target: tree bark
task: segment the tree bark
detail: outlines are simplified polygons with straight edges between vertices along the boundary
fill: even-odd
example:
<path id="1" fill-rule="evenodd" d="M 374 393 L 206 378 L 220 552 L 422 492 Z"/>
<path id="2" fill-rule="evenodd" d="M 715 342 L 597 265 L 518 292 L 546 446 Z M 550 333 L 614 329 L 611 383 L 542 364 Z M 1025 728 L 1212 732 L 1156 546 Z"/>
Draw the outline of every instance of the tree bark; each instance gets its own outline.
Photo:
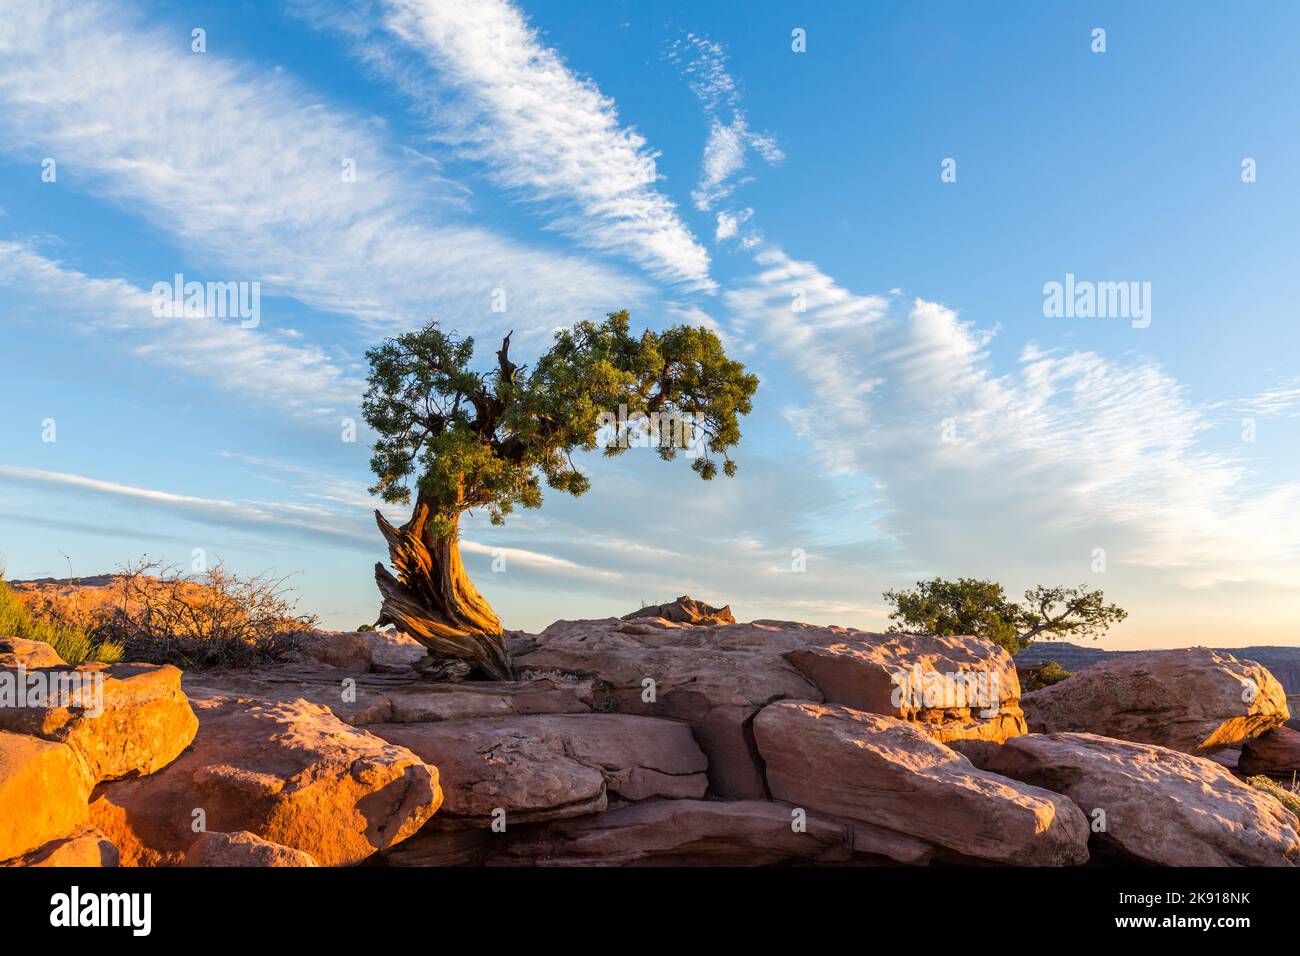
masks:
<path id="1" fill-rule="evenodd" d="M 500 621 L 490 605 L 475 588 L 463 566 L 456 537 L 439 537 L 433 530 L 429 503 L 418 498 L 410 521 L 396 528 L 376 509 L 378 527 L 386 540 L 396 577 L 379 562 L 375 568 L 376 581 L 383 599 L 378 625 L 392 624 L 425 646 L 436 659 L 465 661 L 488 679 L 513 680 L 513 672 Z"/>

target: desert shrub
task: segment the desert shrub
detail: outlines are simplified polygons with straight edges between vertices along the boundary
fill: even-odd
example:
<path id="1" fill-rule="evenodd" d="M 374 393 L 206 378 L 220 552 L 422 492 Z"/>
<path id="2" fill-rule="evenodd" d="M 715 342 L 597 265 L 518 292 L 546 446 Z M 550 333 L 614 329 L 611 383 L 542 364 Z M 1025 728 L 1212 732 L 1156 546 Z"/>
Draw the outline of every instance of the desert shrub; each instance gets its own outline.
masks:
<path id="1" fill-rule="evenodd" d="M 1066 671 L 1055 661 L 1050 661 L 1037 666 L 1019 669 L 1022 691 L 1026 693 L 1049 686 L 1074 676 L 1073 672 Z"/>
<path id="2" fill-rule="evenodd" d="M 1294 780 L 1291 788 L 1285 787 L 1268 777 L 1261 775 L 1257 775 L 1246 778 L 1246 783 L 1258 790 L 1274 797 L 1300 820 L 1300 794 L 1297 790 Z"/>
<path id="3" fill-rule="evenodd" d="M 94 626 L 94 636 L 123 645 L 127 660 L 174 664 L 182 668 L 249 667 L 282 659 L 297 650 L 302 638 L 316 627 L 317 617 L 297 613 L 284 577 L 261 575 L 243 577 L 218 564 L 202 574 L 187 577 L 162 562 L 143 560 L 122 568 L 120 602 Z"/>
<path id="4" fill-rule="evenodd" d="M 51 614 L 33 616 L 4 579 L 0 577 L 0 635 L 44 642 L 52 646 L 64 661 L 70 664 L 89 662 L 115 663 L 123 659 L 124 649 L 121 643 L 106 636 L 91 636 L 78 623 L 62 620 Z"/>

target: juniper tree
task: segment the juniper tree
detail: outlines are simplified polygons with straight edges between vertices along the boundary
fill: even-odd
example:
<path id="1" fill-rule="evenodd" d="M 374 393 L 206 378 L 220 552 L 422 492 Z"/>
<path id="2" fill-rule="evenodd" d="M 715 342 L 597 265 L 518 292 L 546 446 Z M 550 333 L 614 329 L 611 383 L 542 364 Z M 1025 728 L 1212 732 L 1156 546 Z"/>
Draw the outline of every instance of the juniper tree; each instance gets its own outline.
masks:
<path id="1" fill-rule="evenodd" d="M 396 575 L 378 563 L 374 574 L 383 599 L 378 625 L 393 624 L 426 646 L 435 659 L 465 662 L 484 677 L 509 680 L 513 673 L 499 618 L 465 573 L 458 544 L 460 516 L 482 508 L 497 525 L 517 506 L 536 508 L 542 504 L 543 486 L 579 497 L 591 484 L 572 456 L 601 447 L 606 455 L 617 455 L 646 437 L 648 422 L 687 422 L 694 440 L 690 451 L 678 437 L 650 427 L 650 441 L 661 458 L 693 457 L 691 468 L 706 481 L 721 471 L 731 477 L 737 468 L 728 451 L 740 441 L 739 417 L 748 413 L 759 380 L 727 356 L 718 337 L 707 329 L 684 326 L 632 335 L 626 310 L 598 323 L 583 321 L 558 332 L 550 349 L 529 370 L 509 359 L 511 334 L 506 334 L 490 371 L 473 371 L 474 339 L 442 331 L 437 324 L 387 340 L 367 353 L 370 369 L 362 413 L 377 435 L 370 466 L 378 479 L 370 491 L 391 504 L 414 504 L 409 521 L 397 528 L 375 510 Z"/>
<path id="2" fill-rule="evenodd" d="M 1075 588 L 1038 586 L 1027 590 L 1022 604 L 1008 600 L 1001 585 L 990 581 L 962 578 L 956 581 L 935 578 L 918 584 L 910 591 L 886 591 L 882 597 L 894 607 L 890 630 L 894 632 L 944 635 L 974 635 L 998 644 L 1014 655 L 1040 636 L 1048 639 L 1075 636 L 1096 638 L 1127 617 L 1127 612 L 1115 604 L 1106 604 L 1102 590 L 1090 590 L 1084 585 Z"/>

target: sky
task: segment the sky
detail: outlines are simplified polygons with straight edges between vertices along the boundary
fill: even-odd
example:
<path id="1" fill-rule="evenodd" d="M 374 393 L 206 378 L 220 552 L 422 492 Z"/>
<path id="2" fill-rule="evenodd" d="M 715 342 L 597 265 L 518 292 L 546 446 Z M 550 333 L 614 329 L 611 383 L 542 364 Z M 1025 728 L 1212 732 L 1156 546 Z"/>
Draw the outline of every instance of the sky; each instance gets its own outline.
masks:
<path id="1" fill-rule="evenodd" d="M 300 605 L 332 628 L 355 628 L 378 614 L 372 566 L 387 556 L 373 521 L 368 431 L 360 414 L 368 347 L 429 322 L 475 338 L 484 369 L 507 331 L 516 361 L 534 361 L 558 329 L 626 307 L 636 329 L 705 324 L 762 380 L 729 478 L 707 482 L 646 450 L 582 459 L 593 489 L 577 500 L 556 492 L 495 528 L 475 514 L 461 524 L 465 566 L 508 627 L 537 631 L 556 619 L 612 616 L 687 593 L 750 618 L 885 628 L 883 591 L 933 576 L 993 578 L 1015 595 L 1036 584 L 1097 586 L 1130 612 L 1097 646 L 1119 648 L 1300 643 L 1300 279 L 1295 260 L 1300 209 L 1300 88 L 1291 77 L 1300 10 L 1295 4 L 860 3 L 325 0 L 246 3 L 6 0 L 0 33 L 0 346 L 6 414 L 0 417 L 0 558 L 9 579 L 105 573 L 146 555 L 188 569 L 220 561 L 241 574 L 288 575 Z M 247 294 L 243 313 L 160 302 L 154 285 L 233 282 Z M 1053 282 L 1075 307 L 1052 308 Z"/>

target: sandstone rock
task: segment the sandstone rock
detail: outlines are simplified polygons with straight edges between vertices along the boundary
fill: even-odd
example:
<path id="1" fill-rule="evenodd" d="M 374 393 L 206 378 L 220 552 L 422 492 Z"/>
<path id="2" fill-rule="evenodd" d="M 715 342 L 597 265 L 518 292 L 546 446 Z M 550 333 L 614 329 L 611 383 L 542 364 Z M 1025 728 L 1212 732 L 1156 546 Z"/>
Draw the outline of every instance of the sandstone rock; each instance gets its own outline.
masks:
<path id="1" fill-rule="evenodd" d="M 67 744 L 81 757 L 93 781 L 111 780 L 133 775 L 150 774 L 174 760 L 194 737 L 198 722 L 180 686 L 181 670 L 169 665 L 88 663 L 74 667 L 42 668 L 26 672 L 28 680 L 38 678 L 50 691 L 57 687 L 76 692 L 57 700 L 48 700 L 44 706 L 0 707 L 0 729 L 28 734 Z"/>
<path id="2" fill-rule="evenodd" d="M 1166 747 L 1199 755 L 1238 745 L 1285 722 L 1290 717 L 1282 687 L 1264 667 L 1252 661 L 1240 661 L 1226 653 L 1201 647 L 1129 654 L 1088 667 L 1071 678 L 1024 696 L 1021 701 L 1031 731 L 1038 733 L 1083 732 Z"/>
<path id="3" fill-rule="evenodd" d="M 786 701 L 766 706 L 754 721 L 755 736 L 766 765 L 769 785 L 775 798 L 820 814 L 870 825 L 922 840 L 966 857 L 1020 865 L 1071 865 L 1087 861 L 1088 823 L 1079 808 L 1062 796 L 977 769 L 972 763 L 908 721 L 834 705 Z"/>
<path id="4" fill-rule="evenodd" d="M 361 632 L 371 646 L 371 671 L 383 673 L 399 673 L 408 671 L 428 653 L 427 649 L 412 637 L 394 629 Z"/>
<path id="5" fill-rule="evenodd" d="M 265 840 L 248 830 L 234 833 L 207 832 L 202 834 L 190 847 L 180 865 L 187 867 L 314 867 L 318 865 L 312 857 L 303 851 Z"/>
<path id="6" fill-rule="evenodd" d="M 843 862 L 852 856 L 852 828 L 808 815 L 804 833 L 792 829 L 792 806 L 766 801 L 653 800 L 595 815 L 529 828 L 527 832 L 502 841 L 502 847 L 487 858 L 488 865 L 579 866 L 761 866 L 792 860 Z"/>
<path id="7" fill-rule="evenodd" d="M 820 689 L 825 701 L 864 711 L 902 718 L 924 724 L 940 741 L 968 739 L 1004 740 L 1027 730 L 1019 705 L 1020 685 L 1013 659 L 1004 649 L 976 637 L 874 633 L 839 627 L 818 628 L 789 624 L 806 632 L 809 642 L 784 655 Z"/>
<path id="8" fill-rule="evenodd" d="M 478 866 L 483 863 L 492 840 L 501 838 L 502 834 L 494 833 L 487 829 L 440 829 L 427 826 L 417 834 L 382 853 L 378 859 L 388 866 L 419 867 Z"/>
<path id="9" fill-rule="evenodd" d="M 698 626 L 678 625 L 653 617 L 630 622 L 613 619 L 557 622 L 537 637 L 537 650 L 515 659 L 517 672 L 548 674 L 558 672 L 592 678 L 598 685 L 596 705 L 627 713 L 666 717 L 688 722 L 708 759 L 710 792 L 726 799 L 763 799 L 767 794 L 749 723 L 759 708 L 781 698 L 818 699 L 818 690 L 779 654 L 803 643 L 801 638 L 775 627 L 756 625 Z"/>
<path id="10" fill-rule="evenodd" d="M 1284 726 L 1276 728 L 1250 740 L 1243 746 L 1237 768 L 1242 774 L 1249 775 L 1259 774 L 1289 776 L 1300 769 L 1300 732 Z"/>
<path id="11" fill-rule="evenodd" d="M 355 726 L 394 722 L 400 723 L 525 714 L 591 712 L 592 682 L 541 677 L 528 681 L 468 681 L 447 684 L 413 680 L 408 673 L 345 674 L 333 669 L 281 665 L 249 671 L 209 672 L 187 675 L 182 682 L 187 691 L 201 693 L 216 691 L 278 701 L 305 700 L 328 708 L 340 719 Z"/>
<path id="12" fill-rule="evenodd" d="M 0 862 L 0 867 L 76 867 L 80 868 L 103 867 L 116 867 L 119 863 L 119 855 L 115 846 L 101 833 L 92 827 L 82 825 L 69 836 L 54 840 L 24 856 Z"/>
<path id="13" fill-rule="evenodd" d="M 128 865 L 176 864 L 195 839 L 195 811 L 202 810 L 207 831 L 250 831 L 267 840 L 304 851 L 325 867 L 355 863 L 413 834 L 429 819 L 441 802 L 436 768 L 425 765 L 412 753 L 345 724 L 324 708 L 304 701 L 272 701 L 214 693 L 202 695 L 196 690 L 192 697 L 201 727 L 191 747 L 176 761 L 152 777 L 106 784 L 97 789 L 91 808 L 92 821 L 113 839 Z"/>
<path id="14" fill-rule="evenodd" d="M 641 608 L 623 616 L 621 620 L 633 620 L 639 618 L 659 618 L 676 623 L 694 625 L 726 625 L 736 623 L 729 606 L 716 608 L 683 595 L 670 603 Z"/>
<path id="15" fill-rule="evenodd" d="M 1018 737 L 988 752 L 982 764 L 988 770 L 1066 795 L 1095 820 L 1097 810 L 1104 811 L 1105 830 L 1092 835 L 1099 845 L 1117 849 L 1144 862 L 1170 866 L 1282 866 L 1300 863 L 1300 838 L 1295 817 L 1272 798 L 1245 785 L 1217 763 L 1167 748 L 1085 734 L 1061 733 Z"/>
<path id="16" fill-rule="evenodd" d="M 633 801 L 657 796 L 689 798 L 705 795 L 707 762 L 685 723 L 621 714 L 583 714 L 480 718 L 445 722 L 371 725 L 369 731 L 412 752 L 439 768 L 446 801 L 434 827 L 487 827 L 495 810 L 505 810 L 507 825 L 573 816 L 605 810 L 609 792 Z"/>
<path id="17" fill-rule="evenodd" d="M 14 637 L 0 637 L 0 668 L 15 668 L 20 665 L 27 669 L 63 666 L 66 664 L 53 647 L 46 643 Z"/>
<path id="18" fill-rule="evenodd" d="M 91 783 L 77 755 L 67 745 L 20 734 L 0 732 L 0 860 L 20 857 L 70 835 L 86 822 Z"/>
<path id="19" fill-rule="evenodd" d="M 779 699 L 826 700 L 917 721 L 941 741 L 969 738 L 1001 740 L 1026 730 L 1018 703 L 1019 683 L 1010 656 L 992 644 L 975 638 L 915 637 L 768 620 L 721 626 L 682 625 L 655 616 L 628 620 L 558 621 L 537 637 L 535 650 L 515 658 L 520 672 L 580 674 L 604 686 L 606 697 L 596 702 L 624 712 L 664 716 L 689 722 L 709 759 L 711 793 L 729 799 L 754 799 L 768 796 L 749 724 L 760 707 Z M 927 703 L 925 693 L 937 679 L 941 695 Z M 921 696 L 910 700 L 895 688 L 918 690 Z M 654 701 L 646 701 L 647 680 L 653 681 Z"/>
<path id="20" fill-rule="evenodd" d="M 587 701 L 594 693 L 590 682 L 571 682 L 543 677 L 528 681 L 468 681 L 452 684 L 415 683 L 396 687 L 389 692 L 392 709 L 391 722 L 406 723 L 466 719 L 484 717 L 544 714 L 588 713 L 592 710 Z"/>
<path id="21" fill-rule="evenodd" d="M 1230 748 L 1223 750 L 1217 751 L 1210 753 L 1204 755 L 1205 759 L 1209 759 L 1231 771 L 1236 771 L 1238 770 L 1242 752 L 1242 748 Z"/>
<path id="22" fill-rule="evenodd" d="M 370 672 L 372 660 L 372 644 L 367 636 L 367 632 L 319 631 L 306 635 L 300 645 L 301 650 L 314 659 L 329 666 L 358 673 Z"/>

